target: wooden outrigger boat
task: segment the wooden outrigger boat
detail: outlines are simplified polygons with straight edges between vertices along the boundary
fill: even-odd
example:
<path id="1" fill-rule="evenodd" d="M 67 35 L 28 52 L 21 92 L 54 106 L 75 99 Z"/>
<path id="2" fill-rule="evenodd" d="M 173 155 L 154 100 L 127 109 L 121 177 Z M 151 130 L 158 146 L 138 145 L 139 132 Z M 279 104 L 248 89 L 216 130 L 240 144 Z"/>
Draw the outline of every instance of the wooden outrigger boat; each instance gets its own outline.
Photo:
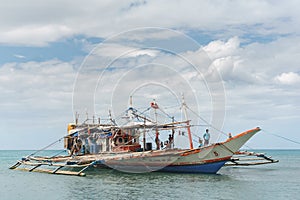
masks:
<path id="1" fill-rule="evenodd" d="M 68 135 L 64 137 L 65 149 L 69 151 L 69 155 L 39 156 L 32 154 L 23 158 L 10 168 L 32 172 L 42 172 L 54 174 L 75 175 L 84 176 L 86 170 L 92 167 L 110 168 L 126 172 L 139 173 L 155 171 L 187 173 L 217 173 L 225 164 L 240 165 L 241 161 L 240 158 L 235 157 L 240 148 L 253 136 L 261 129 L 257 127 L 236 135 L 222 142 L 213 143 L 202 147 L 194 148 L 193 145 L 190 120 L 180 121 L 176 121 L 172 117 L 172 122 L 160 124 L 146 116 L 140 113 L 135 109 L 131 105 L 127 111 L 128 123 L 122 125 L 118 125 L 111 119 L 111 123 L 101 124 L 99 119 L 98 123 L 89 123 L 78 124 L 78 120 L 76 117 L 76 124 L 68 124 Z M 174 131 L 186 129 L 188 135 L 190 147 L 187 149 L 174 148 Z M 154 142 L 156 148 L 152 148 L 153 142 L 146 142 L 146 134 L 152 131 L 155 136 Z M 164 144 L 159 140 L 159 135 L 164 133 L 169 134 L 169 141 Z M 156 110 L 159 108 L 156 102 L 152 102 L 150 107 Z M 260 156 L 260 158 L 268 158 L 266 163 L 275 162 L 279 162 L 270 158 Z M 187 106 L 183 101 L 183 107 Z"/>

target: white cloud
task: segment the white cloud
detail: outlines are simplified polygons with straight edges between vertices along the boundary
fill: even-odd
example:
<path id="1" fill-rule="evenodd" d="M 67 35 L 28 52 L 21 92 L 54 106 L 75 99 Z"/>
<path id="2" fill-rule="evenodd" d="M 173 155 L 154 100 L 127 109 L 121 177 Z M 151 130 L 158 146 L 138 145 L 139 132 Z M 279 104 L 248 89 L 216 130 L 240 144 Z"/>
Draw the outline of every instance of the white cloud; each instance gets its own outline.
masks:
<path id="1" fill-rule="evenodd" d="M 298 8 L 299 6 L 297 1 L 276 1 L 278 2 L 254 0 L 250 2 L 236 1 L 226 1 L 218 2 L 193 0 L 187 2 L 182 0 L 174 2 L 158 1 L 124 1 L 120 2 L 102 1 L 90 1 L 83 6 L 81 1 L 55 1 L 39 3 L 33 0 L 24 2 L 12 1 L 3 4 L 0 9 L 0 19 L 6 19 L 1 21 L 0 28 L 1 35 L 0 40 L 1 43 L 28 45 L 45 45 L 50 42 L 60 39 L 64 37 L 77 34 L 95 37 L 104 37 L 134 28 L 141 27 L 161 27 L 174 28 L 180 30 L 189 30 L 216 31 L 220 34 L 231 35 L 241 35 L 249 33 L 261 35 L 280 34 L 293 34 L 299 31 L 299 15 Z M 151 35 L 151 37 L 167 37 L 161 33 L 158 35 Z"/>
<path id="2" fill-rule="evenodd" d="M 137 47 L 132 47 L 127 45 L 127 46 L 115 43 L 104 43 L 99 45 L 102 47 L 98 48 L 98 47 L 94 50 L 93 54 L 97 54 L 102 56 L 100 57 L 111 57 L 116 58 L 122 56 L 123 58 L 130 57 L 135 57 L 145 55 L 152 57 L 156 56 L 159 52 L 155 50 L 147 49 L 141 49 Z"/>
<path id="3" fill-rule="evenodd" d="M 280 38 L 270 43 L 252 43 L 245 45 L 241 45 L 238 37 L 234 37 L 226 41 L 218 40 L 211 42 L 203 48 L 212 60 L 212 63 L 205 73 L 205 78 L 209 80 L 220 74 L 225 85 L 226 99 L 226 111 L 225 130 L 236 132 L 243 130 L 243 127 L 250 127 L 261 126 L 264 128 L 278 131 L 283 129 L 274 124 L 289 123 L 289 133 L 285 133 L 287 137 L 298 132 L 292 127 L 295 127 L 292 122 L 299 118 L 299 87 L 300 76 L 298 73 L 300 69 L 298 59 L 300 48 L 296 44 L 300 42 L 300 38 L 296 37 Z M 197 60 L 197 54 L 201 50 L 186 52 L 188 59 Z M 258 141 L 260 145 L 265 144 L 261 141 Z"/>
<path id="4" fill-rule="evenodd" d="M 203 49 L 206 53 L 207 52 L 211 59 L 221 58 L 224 57 L 228 56 L 232 56 L 236 55 L 240 47 L 240 41 L 238 37 L 234 37 L 232 38 L 231 38 L 226 42 L 218 40 L 210 42 L 208 45 L 203 47 Z"/>
<path id="5" fill-rule="evenodd" d="M 25 56 L 17 54 L 12 55 L 17 58 L 23 59 L 26 58 Z"/>
<path id="6" fill-rule="evenodd" d="M 56 60 L 50 60 L 43 62 L 9 63 L 5 64 L 0 67 L 0 92 L 1 96 L 0 103 L 0 109 L 1 113 L 0 120 L 0 136 L 5 140 L 5 145 L 1 149 L 28 149 L 39 148 L 61 137 L 65 134 L 66 124 L 73 121 L 72 110 L 72 98 L 73 84 L 76 72 L 73 68 L 72 64 Z"/>
<path id="7" fill-rule="evenodd" d="M 64 37 L 69 36 L 73 33 L 67 26 L 61 25 L 28 25 L 26 26 L 16 27 L 12 29 L 5 32 L 0 33 L 0 38 L 1 38 L 0 42 L 8 44 L 11 44 L 16 45 L 14 44 L 30 46 L 32 45 L 35 46 L 42 46 L 46 45 L 50 42 L 53 42 Z"/>
<path id="8" fill-rule="evenodd" d="M 126 41 L 127 35 L 118 38 L 124 43 L 111 44 L 94 53 L 101 54 L 90 63 L 94 68 L 82 76 L 78 101 L 93 97 L 95 90 L 89 91 L 89 88 L 95 89 L 99 75 L 110 59 L 126 52 L 131 52 L 117 61 L 105 74 L 101 92 L 96 93 L 97 108 L 105 109 L 115 101 L 125 100 L 120 105 L 126 105 L 128 93 L 135 89 L 141 101 L 146 102 L 141 96 L 162 98 L 167 106 L 169 99 L 176 103 L 175 95 L 168 99 L 172 89 L 178 93 L 187 89 L 187 100 L 194 98 L 192 93 L 197 93 L 202 113 L 209 120 L 211 116 L 210 96 L 202 78 L 211 81 L 218 80 L 220 74 L 226 87 L 228 112 L 227 117 L 228 129 L 243 129 L 250 124 L 255 126 L 265 122 L 271 126 L 275 119 L 296 120 L 299 112 L 299 92 L 297 87 L 289 87 L 299 85 L 299 64 L 298 59 L 300 50 L 298 38 L 300 18 L 298 1 L 279 1 L 255 0 L 250 2 L 236 1 L 177 1 L 173 3 L 162 1 L 124 1 L 120 2 L 102 1 L 90 1 L 83 6 L 81 1 L 52 1 L 39 3 L 31 0 L 24 2 L 11 1 L 3 3 L 0 9 L 0 43 L 8 45 L 43 46 L 66 37 L 81 35 L 85 37 L 105 37 L 140 27 L 161 27 L 172 28 L 186 32 L 206 32 L 216 39 L 202 48 L 185 48 L 185 40 L 179 41 L 175 33 L 163 29 L 159 32 L 149 32 L 133 35 Z M 0 107 L 3 118 L 1 126 L 5 132 L 23 120 L 20 124 L 29 126 L 39 117 L 64 125 L 67 118 L 70 120 L 73 84 L 76 74 L 72 64 L 54 60 L 44 62 L 8 63 L 0 67 L 0 90 L 1 94 Z M 149 41 L 160 43 L 152 47 L 176 47 L 181 50 L 173 51 L 197 66 L 200 73 L 195 74 L 185 61 L 177 57 L 158 50 L 139 48 Z M 151 62 L 160 64 L 166 68 L 156 66 L 152 71 L 148 66 L 130 71 L 134 67 Z M 110 92 L 114 93 L 116 99 L 110 98 Z M 15 57 L 22 58 L 22 55 L 15 54 Z M 136 41 L 136 46 L 129 45 Z M 184 82 L 190 80 L 190 85 Z M 151 83 L 146 87 L 145 82 Z M 141 88 L 147 89 L 144 93 Z M 160 96 L 152 93 L 161 93 Z M 169 43 L 164 46 L 159 44 Z"/>
<path id="9" fill-rule="evenodd" d="M 2 96 L 0 103 L 2 112 L 10 112 L 10 110 L 22 113 L 25 112 L 19 116 L 30 115 L 30 112 L 35 112 L 50 111 L 53 109 L 64 109 L 65 106 L 69 106 L 71 99 L 73 82 L 76 74 L 71 65 L 57 60 L 52 60 L 44 62 L 10 63 L 3 65 L 0 69 L 0 92 Z"/>
<path id="10" fill-rule="evenodd" d="M 292 72 L 287 72 L 289 73 L 283 73 L 279 75 L 276 78 L 275 76 L 275 81 L 277 81 L 282 84 L 289 85 L 296 85 L 300 84 L 300 75 L 296 73 Z"/>
<path id="11" fill-rule="evenodd" d="M 201 70 L 206 80 L 218 81 L 220 80 L 219 76 L 221 75 L 221 80 L 228 82 L 251 83 L 257 81 L 256 74 L 251 72 L 251 68 L 247 68 L 243 62 L 248 59 L 245 54 L 247 47 L 240 47 L 240 41 L 238 37 L 232 37 L 226 41 L 216 40 L 211 42 L 207 45 L 201 48 L 196 51 L 190 51 L 184 54 L 183 55 L 189 60 L 194 62 L 192 63 L 197 63 L 201 62 L 201 58 L 199 61 L 199 56 L 202 57 L 207 56 L 207 61 L 206 65 L 199 65 L 204 67 Z"/>
<path id="12" fill-rule="evenodd" d="M 206 72 L 206 76 L 216 76 L 220 73 L 223 81 L 233 84 L 240 84 L 271 85 L 275 82 L 285 84 L 293 84 L 297 83 L 299 75 L 294 72 L 299 72 L 299 62 L 297 61 L 298 53 L 300 50 L 299 46 L 293 44 L 300 42 L 300 38 L 298 37 L 280 38 L 270 43 L 252 43 L 242 46 L 238 37 L 232 37 L 226 41 L 216 40 L 211 42 L 203 48 L 211 60 L 212 63 Z M 193 52 L 189 52 L 187 57 L 193 60 L 197 55 L 197 51 Z M 289 73 L 285 73 L 288 71 L 293 71 Z"/>

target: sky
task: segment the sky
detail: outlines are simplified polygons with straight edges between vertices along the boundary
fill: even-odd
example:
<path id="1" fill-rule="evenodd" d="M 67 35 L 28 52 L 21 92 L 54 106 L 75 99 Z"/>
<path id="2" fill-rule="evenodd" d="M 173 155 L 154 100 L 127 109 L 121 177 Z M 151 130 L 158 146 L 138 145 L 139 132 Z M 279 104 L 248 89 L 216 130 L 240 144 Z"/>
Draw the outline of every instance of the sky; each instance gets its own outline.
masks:
<path id="1" fill-rule="evenodd" d="M 107 118 L 109 109 L 114 117 L 128 107 L 129 96 L 132 95 L 134 106 L 143 109 L 155 98 L 162 109 L 176 116 L 183 92 L 189 108 L 222 132 L 236 134 L 258 126 L 263 129 L 247 143 L 247 147 L 259 149 L 299 149 L 300 95 L 300 26 L 299 0 L 278 1 L 256 0 L 249 1 L 221 0 L 208 1 L 204 0 L 146 1 L 73 1 L 51 1 L 43 2 L 35 0 L 20 1 L 12 0 L 1 3 L 0 12 L 0 134 L 1 139 L 0 149 L 39 149 L 64 136 L 66 132 L 67 124 L 74 121 L 74 113 L 78 112 L 82 122 L 86 115 Z M 210 128 L 214 136 L 218 132 L 206 124 L 190 112 L 189 115 L 195 124 L 201 125 L 193 130 L 195 135 L 201 136 L 206 128 Z M 213 138 L 225 139 L 223 135 Z M 278 136 L 293 140 L 289 141 Z"/>

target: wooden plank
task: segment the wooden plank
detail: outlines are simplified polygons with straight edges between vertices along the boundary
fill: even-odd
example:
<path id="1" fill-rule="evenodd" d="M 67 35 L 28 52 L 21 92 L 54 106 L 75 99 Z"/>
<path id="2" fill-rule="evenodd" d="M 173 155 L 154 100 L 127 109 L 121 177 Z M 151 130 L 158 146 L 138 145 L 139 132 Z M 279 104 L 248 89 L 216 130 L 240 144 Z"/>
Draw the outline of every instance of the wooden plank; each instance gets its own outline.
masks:
<path id="1" fill-rule="evenodd" d="M 268 164 L 280 162 L 277 160 L 273 160 L 275 161 L 271 161 L 257 162 L 247 162 L 249 163 L 234 162 L 230 161 L 225 164 L 225 166 L 244 166 L 259 165 Z"/>
<path id="2" fill-rule="evenodd" d="M 254 157 L 256 158 L 234 158 L 235 161 L 249 161 L 262 160 L 267 160 L 263 158 L 258 158 Z"/>
<path id="3" fill-rule="evenodd" d="M 41 166 L 41 164 L 39 164 L 29 170 L 29 172 L 30 172 Z"/>
<path id="4" fill-rule="evenodd" d="M 19 161 L 18 162 L 9 168 L 10 169 L 15 169 L 21 165 L 23 163 Z"/>
<path id="5" fill-rule="evenodd" d="M 80 174 L 77 172 L 71 171 L 59 170 L 61 171 L 57 171 L 57 172 L 53 174 L 61 175 L 66 175 L 81 176 L 86 176 L 86 174 L 84 173 L 80 173 Z M 35 172 L 52 174 L 54 173 L 52 173 L 53 171 L 54 170 L 42 169 L 37 169 L 33 171 Z M 25 168 L 16 168 L 15 170 L 25 171 L 29 171 L 31 169 Z"/>
<path id="6" fill-rule="evenodd" d="M 89 165 L 90 164 L 86 164 L 78 165 L 76 164 L 72 165 L 68 165 L 64 163 L 65 164 L 58 164 L 46 163 L 42 163 L 34 162 L 36 163 L 29 162 L 25 162 L 22 164 L 30 166 L 42 165 L 49 166 L 61 167 L 59 166 L 68 167 L 75 167 L 73 168 L 78 167 L 84 167 Z"/>
<path id="7" fill-rule="evenodd" d="M 79 171 L 78 174 L 82 173 L 84 171 L 90 167 L 96 164 L 96 161 L 95 161 L 91 163 L 90 164 Z"/>
<path id="8" fill-rule="evenodd" d="M 58 167 L 54 170 L 51 172 L 54 174 L 59 170 L 65 166 L 60 166 Z"/>

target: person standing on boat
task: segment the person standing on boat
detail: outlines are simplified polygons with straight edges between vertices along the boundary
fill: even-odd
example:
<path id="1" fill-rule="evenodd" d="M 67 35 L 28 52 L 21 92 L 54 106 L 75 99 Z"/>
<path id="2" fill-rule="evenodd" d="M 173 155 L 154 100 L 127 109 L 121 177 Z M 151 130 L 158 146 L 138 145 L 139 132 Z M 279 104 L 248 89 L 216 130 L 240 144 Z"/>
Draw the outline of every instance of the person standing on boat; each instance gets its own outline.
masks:
<path id="1" fill-rule="evenodd" d="M 174 143 L 173 142 L 174 138 L 173 134 L 171 134 L 173 135 L 169 134 L 169 139 L 168 137 L 170 148 L 172 148 Z"/>
<path id="2" fill-rule="evenodd" d="M 208 145 L 209 144 L 210 136 L 209 129 L 206 129 L 206 131 L 203 136 L 204 142 L 204 146 Z"/>
<path id="3" fill-rule="evenodd" d="M 75 153 L 76 156 L 80 151 L 82 147 L 82 142 L 80 138 L 78 137 L 78 133 L 74 135 L 73 144 L 73 146 L 71 150 L 70 154 L 72 157 Z"/>
<path id="4" fill-rule="evenodd" d="M 155 140 L 156 146 L 156 150 L 159 150 L 160 148 L 161 142 L 160 144 L 159 133 L 156 129 L 156 135 Z"/>

